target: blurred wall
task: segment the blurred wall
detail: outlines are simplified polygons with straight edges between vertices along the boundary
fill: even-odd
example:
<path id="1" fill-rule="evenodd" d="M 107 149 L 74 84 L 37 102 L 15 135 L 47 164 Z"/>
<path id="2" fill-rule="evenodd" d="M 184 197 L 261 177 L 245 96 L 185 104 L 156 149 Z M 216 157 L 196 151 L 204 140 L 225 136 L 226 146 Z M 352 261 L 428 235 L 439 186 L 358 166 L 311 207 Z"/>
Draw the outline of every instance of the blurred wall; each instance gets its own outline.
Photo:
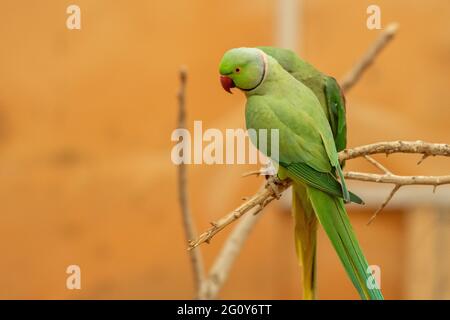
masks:
<path id="1" fill-rule="evenodd" d="M 82 31 L 68 30 L 65 25 L 67 7 L 72 1 L 9 1 L 1 2 L 0 25 L 0 194 L 0 298 L 189 298 L 193 296 L 191 273 L 176 194 L 176 168 L 170 160 L 171 134 L 176 125 L 176 97 L 179 65 L 188 66 L 188 121 L 203 120 L 204 128 L 240 128 L 244 126 L 243 95 L 226 95 L 218 82 L 218 63 L 224 51 L 232 47 L 274 44 L 276 0 L 237 1 L 175 0 L 96 1 L 76 0 L 82 11 Z M 445 0 L 417 1 L 376 1 L 381 8 L 383 27 L 392 20 L 401 23 L 398 35 L 347 97 L 350 146 L 385 140 L 404 139 L 449 142 L 449 105 L 450 3 Z M 295 258 L 290 214 L 279 204 L 273 204 L 264 214 L 234 267 L 221 298 L 281 298 L 296 299 L 300 297 L 300 274 Z M 366 29 L 366 7 L 374 1 L 303 0 L 300 7 L 302 56 L 325 72 L 340 79 L 380 33 Z M 351 208 L 351 218 L 369 261 L 382 267 L 382 285 L 386 298 L 408 298 L 403 275 L 408 266 L 405 258 L 411 248 L 405 244 L 408 209 L 385 210 L 370 228 L 364 225 L 374 210 L 357 211 Z M 261 181 L 254 178 L 241 179 L 240 175 L 254 166 L 189 166 L 189 191 L 198 231 L 208 228 L 208 223 L 241 203 L 241 197 L 254 193 Z M 326 238 L 321 232 L 319 242 L 319 296 L 325 298 L 358 298 Z M 389 168 L 400 174 L 445 174 L 450 168 L 447 159 L 429 159 L 418 168 L 415 157 L 389 157 Z M 71 264 L 80 265 L 82 274 L 82 290 L 66 290 L 66 267 Z M 225 230 L 209 245 L 202 248 L 208 267 L 227 235 Z M 361 160 L 347 164 L 351 170 L 373 170 Z"/>

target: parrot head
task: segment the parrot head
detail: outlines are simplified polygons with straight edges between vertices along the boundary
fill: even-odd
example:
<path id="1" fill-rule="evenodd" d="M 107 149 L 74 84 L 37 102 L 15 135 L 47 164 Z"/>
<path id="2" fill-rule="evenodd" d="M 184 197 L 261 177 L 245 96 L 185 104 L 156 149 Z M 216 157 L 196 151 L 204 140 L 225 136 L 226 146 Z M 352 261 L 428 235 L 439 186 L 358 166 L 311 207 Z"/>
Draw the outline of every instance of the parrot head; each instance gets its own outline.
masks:
<path id="1" fill-rule="evenodd" d="M 225 53 L 221 61 L 219 70 L 220 74 L 220 81 L 223 87 L 227 92 L 232 93 L 230 89 L 235 87 L 245 91 L 249 91 L 254 89 L 259 86 L 262 82 L 264 80 L 267 66 L 267 57 L 260 49 L 254 48 L 234 48 L 236 49 L 231 49 Z"/>

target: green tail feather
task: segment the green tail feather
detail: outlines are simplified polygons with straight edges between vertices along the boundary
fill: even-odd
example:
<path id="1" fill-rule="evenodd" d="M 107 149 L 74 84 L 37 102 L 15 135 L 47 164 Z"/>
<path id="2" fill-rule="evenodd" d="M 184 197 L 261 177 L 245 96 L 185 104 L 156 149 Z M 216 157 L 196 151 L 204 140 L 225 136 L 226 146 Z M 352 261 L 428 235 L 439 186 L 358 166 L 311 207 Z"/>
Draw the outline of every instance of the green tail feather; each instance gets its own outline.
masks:
<path id="1" fill-rule="evenodd" d="M 308 300 L 312 300 L 316 299 L 316 252 L 317 230 L 317 219 L 306 193 L 306 188 L 302 185 L 294 183 L 293 190 L 293 199 L 292 201 L 293 215 L 295 223 L 295 242 L 297 255 L 299 263 L 302 267 L 302 273 L 303 299 Z"/>
<path id="2" fill-rule="evenodd" d="M 331 196 L 317 189 L 311 187 L 307 187 L 307 193 L 316 214 L 318 218 L 334 247 L 351 280 L 358 291 L 362 299 L 383 300 L 382 292 L 377 288 L 371 289 L 367 286 L 369 274 L 367 272 L 368 268 L 368 264 L 363 254 L 349 221 L 342 199 Z"/>

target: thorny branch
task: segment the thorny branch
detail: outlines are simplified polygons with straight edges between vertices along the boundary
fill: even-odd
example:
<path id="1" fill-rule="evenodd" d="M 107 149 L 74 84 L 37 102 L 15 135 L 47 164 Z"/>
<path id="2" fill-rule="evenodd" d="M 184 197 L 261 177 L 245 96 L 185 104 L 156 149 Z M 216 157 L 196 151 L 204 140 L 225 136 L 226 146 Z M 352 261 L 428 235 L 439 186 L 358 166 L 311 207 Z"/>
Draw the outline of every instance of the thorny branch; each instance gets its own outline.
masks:
<path id="1" fill-rule="evenodd" d="M 199 296 L 203 299 L 213 299 L 217 297 L 219 292 L 226 280 L 233 264 L 239 254 L 244 243 L 250 234 L 253 228 L 262 215 L 262 213 L 258 214 L 249 214 L 243 217 L 239 224 L 235 227 L 229 236 L 225 244 L 218 255 L 213 265 L 206 281 L 204 281 L 204 285 Z"/>
<path id="2" fill-rule="evenodd" d="M 419 140 L 417 141 L 405 141 L 383 142 L 378 142 L 376 143 L 344 150 L 339 155 L 339 159 L 340 161 L 352 159 L 363 156 L 377 154 L 384 154 L 388 155 L 394 153 L 414 153 L 423 155 L 422 160 L 424 157 L 435 156 L 448 156 L 450 149 L 448 144 L 427 143 Z"/>
<path id="3" fill-rule="evenodd" d="M 195 240 L 191 240 L 189 243 L 189 248 L 190 250 L 205 242 L 209 243 L 214 236 L 223 229 L 237 220 L 246 213 L 250 213 L 254 215 L 258 214 L 268 204 L 276 198 L 273 188 L 272 189 L 267 182 L 266 186 L 259 191 L 240 206 L 218 220 L 211 223 L 212 226 Z M 270 180 L 278 185 L 278 192 L 281 193 L 290 186 L 290 182 L 286 181 L 287 182 L 280 183 L 271 177 Z"/>
<path id="4" fill-rule="evenodd" d="M 435 144 L 419 141 L 394 141 L 392 142 L 382 142 L 344 150 L 338 154 L 340 160 L 349 160 L 374 154 L 385 153 L 383 154 L 400 153 L 415 153 L 430 156 L 450 156 L 450 145 L 446 144 Z M 259 212 L 269 203 L 276 198 L 272 187 L 267 186 L 257 193 L 235 210 L 213 223 L 211 227 L 203 233 L 195 240 L 189 242 L 189 248 L 192 249 L 205 242 L 209 242 L 216 234 L 248 212 Z M 396 186 L 413 185 L 431 185 L 436 186 L 444 184 L 450 184 L 450 176 L 399 176 L 391 174 L 387 169 L 383 167 L 386 174 L 382 175 L 368 173 L 350 172 L 343 173 L 345 178 L 355 180 L 395 184 Z M 282 192 L 290 186 L 290 182 L 282 182 L 274 181 L 278 186 L 278 192 Z M 378 163 L 377 167 L 382 166 Z M 387 205 L 388 199 L 386 203 L 383 208 Z"/>
<path id="5" fill-rule="evenodd" d="M 385 173 L 382 175 L 378 174 L 354 172 L 347 172 L 343 174 L 346 179 L 357 180 L 369 182 L 384 183 L 394 184 L 394 187 L 378 209 L 374 213 L 366 224 L 370 224 L 385 207 L 401 187 L 407 185 L 433 185 L 433 193 L 439 185 L 450 184 L 450 175 L 434 177 L 432 176 L 399 176 L 394 174 L 377 161 L 368 155 L 364 155 L 364 158 Z M 417 164 L 422 163 L 427 157 L 439 155 L 444 156 L 448 156 L 449 152 L 449 145 L 445 144 L 431 144 L 420 141 L 412 142 L 397 141 L 391 145 L 390 149 L 386 149 L 387 143 L 382 142 L 363 147 L 356 148 L 351 152 L 347 150 L 347 155 L 351 159 L 366 152 L 381 153 L 388 155 L 393 152 L 412 153 L 422 153 L 422 157 Z"/>

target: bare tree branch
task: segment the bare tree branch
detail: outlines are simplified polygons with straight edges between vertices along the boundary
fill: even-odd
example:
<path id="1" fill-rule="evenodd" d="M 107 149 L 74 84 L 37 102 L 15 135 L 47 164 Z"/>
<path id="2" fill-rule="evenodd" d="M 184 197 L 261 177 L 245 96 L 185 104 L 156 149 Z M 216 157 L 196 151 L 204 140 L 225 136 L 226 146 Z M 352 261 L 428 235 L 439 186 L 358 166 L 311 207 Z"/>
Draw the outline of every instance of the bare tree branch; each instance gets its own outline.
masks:
<path id="1" fill-rule="evenodd" d="M 347 160 L 363 156 L 371 163 L 385 173 L 384 175 L 373 174 L 369 173 L 351 172 L 344 172 L 344 178 L 349 179 L 370 182 L 395 184 L 394 187 L 385 200 L 372 216 L 368 222 L 369 225 L 386 206 L 400 188 L 406 185 L 433 185 L 433 193 L 439 185 L 450 183 L 450 176 L 401 176 L 395 175 L 386 168 L 380 163 L 368 155 L 384 153 L 387 156 L 392 153 L 418 153 L 423 155 L 417 164 L 420 164 L 422 161 L 431 156 L 450 156 L 450 145 L 446 144 L 434 144 L 421 141 L 397 141 L 395 142 L 382 142 L 355 148 L 351 150 L 345 150 L 339 154 L 340 161 Z"/>
<path id="2" fill-rule="evenodd" d="M 376 210 L 367 223 L 367 225 L 371 224 L 372 222 L 382 210 L 386 207 L 389 202 L 393 197 L 396 192 L 400 189 L 401 185 L 397 184 L 396 184 L 380 207 Z"/>
<path id="3" fill-rule="evenodd" d="M 367 155 L 365 155 L 364 158 L 369 162 L 374 165 L 374 166 L 382 171 L 386 174 L 393 174 L 390 171 L 379 162 L 377 161 L 373 158 Z"/>
<path id="4" fill-rule="evenodd" d="M 200 298 L 205 299 L 216 299 L 222 287 L 227 279 L 232 266 L 237 258 L 246 240 L 250 234 L 254 226 L 259 220 L 262 215 L 261 213 L 259 214 L 249 214 L 243 217 L 229 236 L 214 263 L 208 276 L 205 280 L 200 294 Z"/>
<path id="5" fill-rule="evenodd" d="M 362 181 L 369 182 L 393 184 L 401 186 L 410 185 L 426 185 L 437 186 L 446 184 L 450 184 L 450 175 L 440 176 L 401 176 L 393 174 L 386 174 L 382 175 L 378 174 L 355 172 L 344 172 L 345 179 Z"/>
<path id="6" fill-rule="evenodd" d="M 450 145 L 446 144 L 436 144 L 419 141 L 394 141 L 392 142 L 382 142 L 344 150 L 338 154 L 340 160 L 348 160 L 369 155 L 381 153 L 389 154 L 394 153 L 414 153 L 431 156 L 450 156 Z M 277 197 L 272 187 L 267 183 L 265 188 L 259 191 L 235 210 L 226 215 L 212 224 L 212 227 L 207 230 L 196 239 L 189 242 L 189 249 L 192 249 L 205 242 L 209 243 L 212 238 L 219 232 L 248 212 L 256 213 L 261 211 L 266 205 Z M 382 183 L 391 183 L 396 185 L 434 185 L 449 184 L 450 180 L 449 176 L 440 176 L 436 177 L 432 176 L 398 176 L 390 174 L 381 175 L 364 173 L 347 172 L 343 175 L 349 179 Z M 279 186 L 277 191 L 281 193 L 290 186 L 290 181 L 280 183 L 275 179 L 271 181 Z M 386 206 L 393 194 L 383 207 Z"/>
<path id="7" fill-rule="evenodd" d="M 181 209 L 185 233 L 188 244 L 190 239 L 195 238 L 196 233 L 191 211 L 189 205 L 187 191 L 187 184 L 186 165 L 182 162 L 178 167 L 178 183 L 179 201 Z M 181 68 L 179 73 L 180 77 L 180 88 L 177 95 L 179 107 L 178 124 L 178 128 L 186 128 L 186 119 L 185 96 L 187 77 L 187 72 L 185 68 Z M 190 250 L 190 257 L 193 271 L 195 286 L 195 292 L 198 293 L 201 287 L 204 276 L 204 266 L 200 250 Z"/>
<path id="8" fill-rule="evenodd" d="M 211 222 L 212 227 L 211 227 L 203 233 L 196 239 L 189 242 L 189 248 L 190 250 L 205 242 L 209 243 L 214 236 L 223 229 L 237 220 L 243 215 L 247 213 L 256 214 L 260 212 L 267 204 L 277 198 L 275 192 L 268 182 L 266 186 L 259 191 L 240 206 L 215 222 Z M 286 181 L 281 183 L 272 177 L 268 179 L 273 183 L 278 185 L 278 192 L 281 193 L 290 186 L 290 182 Z"/>
<path id="9" fill-rule="evenodd" d="M 419 141 L 404 141 L 382 142 L 367 145 L 344 150 L 339 153 L 339 159 L 340 161 L 353 159 L 361 156 L 377 154 L 384 154 L 388 155 L 394 153 L 413 153 L 431 156 L 450 156 L 450 145 L 448 144 L 429 143 L 418 140 Z"/>
<path id="10" fill-rule="evenodd" d="M 390 23 L 386 28 L 372 45 L 361 59 L 355 65 L 348 73 L 343 79 L 340 83 L 343 91 L 346 91 L 356 83 L 367 68 L 372 64 L 375 59 L 379 54 L 384 47 L 392 40 L 398 29 L 398 23 Z"/>

